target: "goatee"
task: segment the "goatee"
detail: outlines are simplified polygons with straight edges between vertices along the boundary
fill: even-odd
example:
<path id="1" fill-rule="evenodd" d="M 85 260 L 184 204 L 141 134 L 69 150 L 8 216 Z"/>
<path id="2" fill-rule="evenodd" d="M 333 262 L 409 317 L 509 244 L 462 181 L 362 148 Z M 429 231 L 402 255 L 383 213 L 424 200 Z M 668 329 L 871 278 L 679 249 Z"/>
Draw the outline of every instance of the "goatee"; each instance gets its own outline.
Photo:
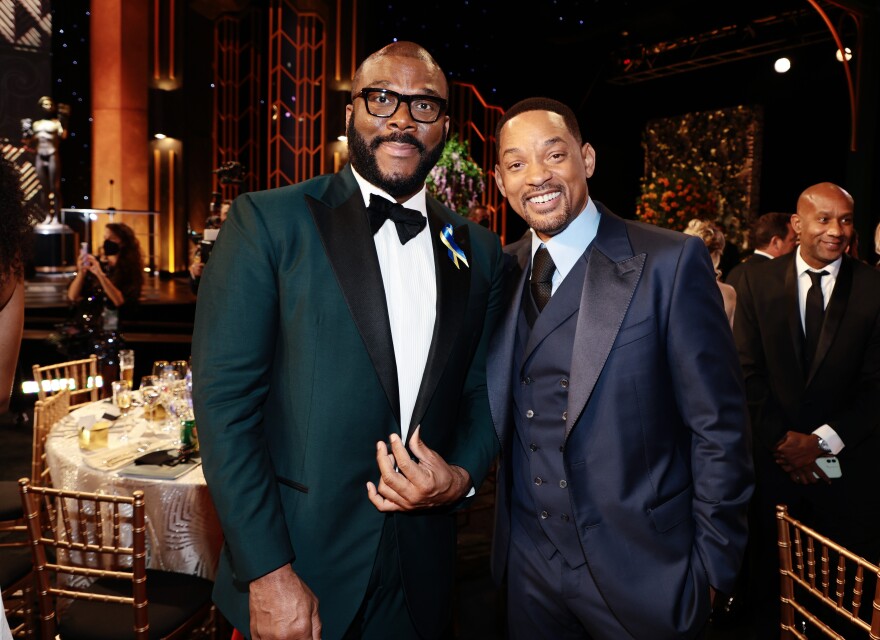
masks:
<path id="1" fill-rule="evenodd" d="M 369 145 L 354 127 L 354 118 L 351 118 L 347 130 L 350 162 L 359 174 L 372 184 L 380 188 L 396 199 L 412 195 L 421 189 L 428 175 L 442 154 L 446 136 L 434 147 L 426 150 L 425 145 L 412 134 L 402 133 L 375 137 Z M 374 153 L 383 142 L 396 142 L 414 145 L 418 149 L 420 157 L 418 165 L 411 175 L 386 175 L 381 172 Z"/>

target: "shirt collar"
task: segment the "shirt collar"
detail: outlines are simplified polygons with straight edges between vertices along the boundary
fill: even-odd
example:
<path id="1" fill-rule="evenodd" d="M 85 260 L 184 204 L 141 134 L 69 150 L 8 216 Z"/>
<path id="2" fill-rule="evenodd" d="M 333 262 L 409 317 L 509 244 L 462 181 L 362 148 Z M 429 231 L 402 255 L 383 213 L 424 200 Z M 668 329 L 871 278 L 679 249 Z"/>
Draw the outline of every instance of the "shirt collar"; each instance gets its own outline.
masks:
<path id="1" fill-rule="evenodd" d="M 397 201 L 396 199 L 383 190 L 369 182 L 358 173 L 352 165 L 351 169 L 360 189 L 364 202 L 365 206 L 369 206 L 370 195 L 375 194 L 379 195 L 393 202 Z M 407 208 L 418 211 L 425 217 L 427 217 L 426 196 L 426 186 L 423 185 L 422 189 L 409 199 L 401 204 Z"/>
<path id="2" fill-rule="evenodd" d="M 825 266 L 821 269 L 815 269 L 809 266 L 803 259 L 801 255 L 801 247 L 798 246 L 795 257 L 797 273 L 798 277 L 802 276 L 806 271 L 826 271 L 832 278 L 836 280 L 838 274 L 842 263 L 842 256 L 833 262 Z"/>
<path id="3" fill-rule="evenodd" d="M 763 256 L 767 258 L 772 259 L 774 258 L 774 256 L 764 251 L 757 249 L 755 249 L 753 253 L 757 255 Z"/>
<path id="4" fill-rule="evenodd" d="M 532 238 L 531 253 L 532 257 L 542 244 L 547 247 L 557 271 L 564 278 L 584 252 L 596 235 L 599 223 L 600 214 L 594 202 L 589 198 L 583 211 L 561 232 L 545 242 L 541 240 L 532 229 Z"/>

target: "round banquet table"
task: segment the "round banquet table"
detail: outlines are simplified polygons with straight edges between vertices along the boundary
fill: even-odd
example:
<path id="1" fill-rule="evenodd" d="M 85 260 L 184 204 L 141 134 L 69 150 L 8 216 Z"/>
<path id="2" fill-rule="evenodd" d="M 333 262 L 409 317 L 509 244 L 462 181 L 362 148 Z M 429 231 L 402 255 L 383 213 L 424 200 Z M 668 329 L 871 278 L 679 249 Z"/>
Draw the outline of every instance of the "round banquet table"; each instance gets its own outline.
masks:
<path id="1" fill-rule="evenodd" d="M 144 491 L 147 528 L 148 568 L 196 575 L 213 580 L 222 543 L 221 528 L 207 488 L 201 465 L 188 465 L 188 470 L 179 477 L 171 479 L 132 476 L 127 474 L 136 469 L 152 469 L 159 473 L 171 469 L 167 467 L 134 467 L 133 459 L 150 451 L 174 449 L 174 434 L 160 432 L 158 424 L 144 419 L 142 408 L 133 408 L 128 417 L 110 422 L 106 447 L 91 451 L 80 448 L 78 433 L 80 422 L 119 414 L 119 410 L 109 401 L 101 400 L 79 408 L 54 425 L 46 442 L 47 462 L 53 486 L 59 489 L 116 495 L 130 495 L 136 490 Z M 128 440 L 121 439 L 128 430 Z"/>

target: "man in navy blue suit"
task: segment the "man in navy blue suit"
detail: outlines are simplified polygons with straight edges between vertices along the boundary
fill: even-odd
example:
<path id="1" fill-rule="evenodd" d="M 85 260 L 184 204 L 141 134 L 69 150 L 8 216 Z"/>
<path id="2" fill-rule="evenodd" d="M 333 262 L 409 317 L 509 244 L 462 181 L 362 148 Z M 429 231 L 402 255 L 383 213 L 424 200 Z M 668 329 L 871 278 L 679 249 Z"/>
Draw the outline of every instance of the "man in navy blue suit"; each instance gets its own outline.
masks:
<path id="1" fill-rule="evenodd" d="M 705 631 L 715 594 L 733 589 L 747 538 L 747 508 L 753 485 L 747 438 L 747 414 L 740 366 L 708 253 L 700 239 L 619 218 L 588 196 L 587 180 L 594 172 L 596 155 L 590 144 L 583 144 L 575 114 L 562 103 L 535 97 L 514 105 L 498 123 L 496 180 L 502 193 L 533 232 L 507 248 L 510 272 L 506 314 L 491 341 L 488 365 L 490 407 L 501 444 L 493 564 L 495 579 L 507 577 L 508 623 L 511 639 L 694 639 Z"/>

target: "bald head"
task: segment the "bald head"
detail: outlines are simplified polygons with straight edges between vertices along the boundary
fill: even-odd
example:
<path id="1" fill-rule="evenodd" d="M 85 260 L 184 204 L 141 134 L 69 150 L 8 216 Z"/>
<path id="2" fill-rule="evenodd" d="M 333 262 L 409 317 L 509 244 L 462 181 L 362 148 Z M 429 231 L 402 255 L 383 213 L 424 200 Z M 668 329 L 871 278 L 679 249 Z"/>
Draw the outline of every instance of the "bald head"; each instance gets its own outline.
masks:
<path id="1" fill-rule="evenodd" d="M 852 196 L 845 190 L 836 184 L 829 182 L 823 182 L 811 186 L 804 190 L 798 198 L 797 207 L 798 214 L 807 208 L 814 209 L 822 203 L 840 200 L 845 201 L 851 210 L 854 203 Z"/>
<path id="2" fill-rule="evenodd" d="M 371 54 L 364 60 L 355 72 L 352 86 L 355 93 L 362 87 L 364 71 L 384 57 L 396 57 L 409 58 L 421 61 L 435 72 L 443 80 L 443 97 L 448 96 L 448 87 L 443 71 L 428 51 L 416 43 L 408 41 L 394 42 Z"/>

